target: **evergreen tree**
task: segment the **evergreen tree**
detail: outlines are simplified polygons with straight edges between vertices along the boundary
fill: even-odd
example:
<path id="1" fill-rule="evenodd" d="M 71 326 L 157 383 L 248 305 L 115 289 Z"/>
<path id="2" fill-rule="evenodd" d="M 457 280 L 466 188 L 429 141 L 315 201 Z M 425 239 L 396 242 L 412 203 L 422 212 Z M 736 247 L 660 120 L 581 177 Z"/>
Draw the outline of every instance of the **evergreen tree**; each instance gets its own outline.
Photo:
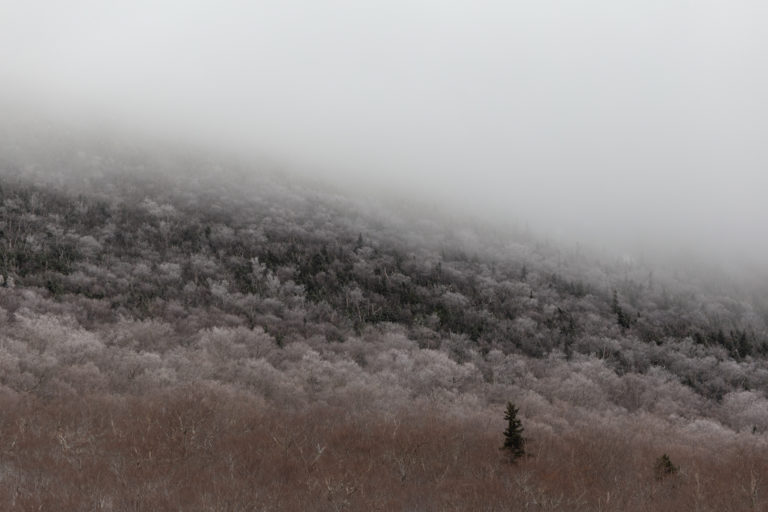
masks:
<path id="1" fill-rule="evenodd" d="M 661 480 L 668 476 L 675 474 L 679 468 L 673 464 L 669 457 L 666 453 L 661 456 L 657 458 L 654 464 L 654 473 L 657 480 Z"/>
<path id="2" fill-rule="evenodd" d="M 621 309 L 619 302 L 618 297 L 617 291 L 614 289 L 612 293 L 611 308 L 611 309 L 614 314 L 618 314 L 618 313 Z"/>
<path id="3" fill-rule="evenodd" d="M 621 327 L 625 329 L 631 327 L 631 319 L 629 315 L 624 311 L 619 302 L 617 291 L 613 290 L 611 305 L 612 312 L 617 315 L 617 322 Z"/>
<path id="4" fill-rule="evenodd" d="M 522 435 L 524 430 L 522 426 L 521 421 L 517 418 L 518 408 L 514 406 L 511 402 L 508 402 L 505 414 L 505 419 L 508 423 L 507 429 L 504 432 L 504 444 L 502 449 L 507 451 L 512 462 L 525 455 L 524 445 L 525 441 Z"/>

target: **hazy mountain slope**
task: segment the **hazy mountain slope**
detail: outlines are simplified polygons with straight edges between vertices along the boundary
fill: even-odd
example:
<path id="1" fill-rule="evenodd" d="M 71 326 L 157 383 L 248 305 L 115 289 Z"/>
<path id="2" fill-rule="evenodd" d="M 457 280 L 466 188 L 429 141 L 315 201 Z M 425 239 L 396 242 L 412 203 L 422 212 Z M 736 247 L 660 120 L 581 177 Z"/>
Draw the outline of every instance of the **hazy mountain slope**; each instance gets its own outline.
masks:
<path id="1" fill-rule="evenodd" d="M 203 157 L 111 146 L 68 146 L 66 140 L 39 158 L 38 153 L 6 153 L 0 178 L 0 388 L 9 408 L 22 416 L 62 417 L 58 407 L 82 407 L 89 426 L 83 431 L 67 418 L 74 436 L 102 436 L 100 406 L 124 421 L 110 435 L 136 435 L 127 418 L 132 407 L 153 418 L 195 388 L 217 405 L 199 413 L 227 416 L 231 401 L 251 404 L 233 422 L 277 408 L 286 423 L 307 421 L 301 410 L 339 410 L 340 424 L 330 422 L 314 434 L 327 441 L 335 428 L 350 428 L 364 445 L 359 414 L 383 432 L 421 410 L 430 410 L 436 418 L 407 435 L 421 436 L 444 420 L 446 444 L 456 442 L 485 420 L 481 439 L 492 440 L 506 400 L 519 404 L 531 441 L 545 455 L 528 466 L 543 495 L 533 498 L 526 483 L 508 491 L 503 499 L 548 499 L 548 510 L 591 510 L 613 486 L 593 483 L 544 485 L 553 463 L 569 451 L 567 439 L 612 437 L 631 456 L 622 492 L 629 494 L 640 473 L 644 493 L 656 493 L 650 465 L 659 454 L 642 450 L 669 450 L 692 469 L 717 463 L 717 457 L 697 446 L 717 446 L 729 452 L 761 449 L 768 424 L 766 311 L 745 290 L 716 288 L 627 260 L 606 263 L 581 250 L 563 250 L 530 237 L 434 216 L 418 218 L 374 204 Z M 658 510 L 698 500 L 699 481 L 688 472 L 680 484 L 690 495 L 667 495 Z M 408 472 L 418 457 L 406 449 L 387 471 Z M 32 496 L 34 467 L 15 473 L 13 482 Z M 285 454 L 309 462 L 304 441 L 286 441 Z M 327 492 L 336 509 L 359 498 L 339 498 L 339 489 Z M 604 457 L 603 446 L 581 446 L 584 456 Z M 159 436 L 183 435 L 160 423 L 155 427 Z M 735 476 L 764 471 L 753 465 L 732 471 Z M 607 462 L 596 471 L 619 472 L 619 463 Z M 468 468 L 486 464 L 463 452 Z M 503 466 L 494 466 L 499 485 L 506 485 Z M 226 425 L 215 420 L 217 432 L 235 436 Z M 636 430 L 643 442 L 617 434 Z M 180 466 L 197 459 L 174 454 Z M 8 422 L 9 435 L 26 436 Z M 127 461 L 133 456 L 114 448 Z M 40 448 L 40 458 L 53 448 Z"/>
<path id="2" fill-rule="evenodd" d="M 80 180 L 36 185 L 22 174 L 2 181 L 2 275 L 23 287 L 36 287 L 58 302 L 85 301 L 100 314 L 93 325 L 114 323 L 118 318 L 159 319 L 186 326 L 238 325 L 263 328 L 283 343 L 320 335 L 328 341 L 343 341 L 381 323 L 396 324 L 422 347 L 438 348 L 451 338 L 449 354 L 458 361 L 466 360 L 468 350 L 483 358 L 492 350 L 544 358 L 551 353 L 597 355 L 617 371 L 645 373 L 653 366 L 666 367 L 707 398 L 743 388 L 765 388 L 762 374 L 751 367 L 762 366 L 767 344 L 764 315 L 747 301 L 655 278 L 653 271 L 629 262 L 608 267 L 577 253 L 566 254 L 532 240 L 518 244 L 498 233 L 411 219 L 377 211 L 362 212 L 360 205 L 342 197 L 268 179 L 239 177 L 204 178 L 205 170 L 218 166 L 204 161 L 161 161 L 148 155 L 88 155 L 80 151 L 59 160 L 80 170 Z M 747 369 L 727 381 L 678 360 L 702 360 L 709 357 Z M 34 174 L 50 181 L 51 169 L 35 167 Z"/>

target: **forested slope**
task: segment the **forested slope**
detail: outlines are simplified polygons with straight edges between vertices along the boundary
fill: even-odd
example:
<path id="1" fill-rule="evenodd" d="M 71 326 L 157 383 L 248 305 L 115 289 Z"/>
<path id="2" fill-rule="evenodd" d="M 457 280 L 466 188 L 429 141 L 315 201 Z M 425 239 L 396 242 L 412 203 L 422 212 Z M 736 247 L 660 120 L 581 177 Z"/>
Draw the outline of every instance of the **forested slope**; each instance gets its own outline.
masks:
<path id="1" fill-rule="evenodd" d="M 389 502 L 375 495 L 381 509 L 449 510 L 449 504 L 434 497 L 447 477 L 472 490 L 455 497 L 460 509 L 516 509 L 510 503 L 546 503 L 545 510 L 637 510 L 650 499 L 661 499 L 656 509 L 712 503 L 712 510 L 725 510 L 712 495 L 705 501 L 700 480 L 715 475 L 690 469 L 715 464 L 721 455 L 696 451 L 702 443 L 722 447 L 723 453 L 765 449 L 763 432 L 768 429 L 768 308 L 757 284 L 750 290 L 626 259 L 599 257 L 587 250 L 559 247 L 525 233 L 491 228 L 458 216 L 420 215 L 418 208 L 397 208 L 259 171 L 252 166 L 182 154 L 98 145 L 79 147 L 65 139 L 33 152 L 8 146 L 0 161 L 0 391 L 10 413 L 0 427 L 13 439 L 31 435 L 18 418 L 36 418 L 48 428 L 32 430 L 41 444 L 27 452 L 57 459 L 55 466 L 84 464 L 99 473 L 97 459 L 109 452 L 123 462 L 113 462 L 113 480 L 103 483 L 112 495 L 96 496 L 85 480 L 68 493 L 74 508 L 130 510 L 118 481 L 144 486 L 150 476 L 126 472 L 114 465 L 151 462 L 128 411 L 140 411 L 187 472 L 185 456 L 219 467 L 220 438 L 189 438 L 195 427 L 216 429 L 225 439 L 234 424 L 261 422 L 268 410 L 285 422 L 262 428 L 258 442 L 284 450 L 286 475 L 261 476 L 263 508 L 272 500 L 288 499 L 275 509 L 302 509 L 269 479 L 315 477 L 317 488 L 303 489 L 307 502 L 327 496 L 320 509 L 369 508 L 374 498 L 360 490 L 375 483 L 374 473 L 355 481 L 334 429 L 347 428 L 353 443 L 406 443 L 378 456 L 383 482 L 408 481 L 409 491 Z M 32 459 L 10 451 L 0 479 L 3 496 L 21 509 L 59 500 L 71 483 L 27 466 Z M 508 400 L 518 404 L 539 458 L 512 468 L 497 460 L 502 410 Z M 568 474 L 552 473 L 556 460 L 572 448 L 584 458 L 608 456 L 585 440 L 605 437 L 628 456 L 624 467 L 620 460 L 584 461 L 593 471 L 624 475 L 614 485 L 598 480 L 576 482 Z M 247 510 L 244 487 L 222 502 L 223 488 L 207 479 L 208 494 L 194 495 L 186 509 Z M 668 450 L 688 464 L 671 490 L 660 486 L 650 471 L 657 450 Z M 430 445 L 428 431 L 442 432 L 446 446 L 458 447 L 447 469 L 426 469 L 440 450 Z M 68 453 L 76 439 L 103 439 L 102 452 Z M 756 461 L 732 471 L 734 487 L 745 474 L 768 478 Z M 202 416 L 184 419 L 188 394 L 200 394 Z M 486 471 L 494 488 L 482 490 L 468 471 Z M 488 459 L 458 450 L 462 443 L 481 443 Z M 59 444 L 50 447 L 40 440 L 68 427 Z M 323 444 L 334 446 L 339 464 L 326 463 Z M 315 411 L 328 429 L 307 424 L 307 411 Z M 160 494 L 149 492 L 139 508 L 157 504 Z M 284 426 L 297 421 L 303 436 L 283 432 Z M 747 491 L 737 510 L 758 499 Z M 255 460 L 231 462 L 240 472 Z M 232 400 L 244 403 L 242 412 L 228 409 Z M 565 471 L 578 472 L 580 461 L 571 460 Z M 179 426 L 163 404 L 177 408 Z M 65 410 L 83 410 L 80 421 Z M 321 476 L 313 464 L 327 465 Z"/>

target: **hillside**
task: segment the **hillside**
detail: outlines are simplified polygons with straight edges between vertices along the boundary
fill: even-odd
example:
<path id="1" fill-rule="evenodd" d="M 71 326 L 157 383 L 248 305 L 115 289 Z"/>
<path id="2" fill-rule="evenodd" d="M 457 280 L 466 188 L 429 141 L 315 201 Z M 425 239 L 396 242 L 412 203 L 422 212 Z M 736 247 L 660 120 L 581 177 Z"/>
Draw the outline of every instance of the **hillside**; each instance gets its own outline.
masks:
<path id="1" fill-rule="evenodd" d="M 758 510 L 766 506 L 761 490 L 768 473 L 765 431 L 768 426 L 768 300 L 758 284 L 738 286 L 723 276 L 705 276 L 546 242 L 533 235 L 383 202 L 377 203 L 207 156 L 112 145 L 79 145 L 66 139 L 47 143 L 45 152 L 6 146 L 0 161 L 0 397 L 3 404 L 0 438 L 11 440 L 0 456 L 0 502 L 5 510 L 51 509 L 62 502 L 70 510 L 410 510 Z M 504 407 L 509 400 L 519 406 L 531 456 L 510 465 L 500 452 Z M 669 476 L 654 474 L 654 462 L 665 452 L 680 469 Z"/>

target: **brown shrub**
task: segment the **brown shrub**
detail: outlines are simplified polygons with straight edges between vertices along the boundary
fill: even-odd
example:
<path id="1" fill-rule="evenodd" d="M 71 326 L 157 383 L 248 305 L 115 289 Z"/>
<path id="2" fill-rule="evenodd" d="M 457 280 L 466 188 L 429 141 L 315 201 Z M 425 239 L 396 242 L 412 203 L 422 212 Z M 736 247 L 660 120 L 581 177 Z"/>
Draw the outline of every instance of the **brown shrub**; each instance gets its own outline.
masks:
<path id="1" fill-rule="evenodd" d="M 594 511 L 763 510 L 767 504 L 760 497 L 768 477 L 768 450 L 754 438 L 710 439 L 705 443 L 690 435 L 641 424 L 581 426 L 560 434 L 529 428 L 529 455 L 515 465 L 507 464 L 499 449 L 504 422 L 478 417 L 460 419 L 438 410 L 401 410 L 394 413 L 371 414 L 342 409 L 316 408 L 292 412 L 265 405 L 243 394 L 182 388 L 139 397 L 94 396 L 47 401 L 39 398 L 5 398 L 0 419 L 0 510 L 93 510 L 116 511 L 152 510 L 261 511 L 351 510 Z M 660 453 L 668 453 L 680 470 L 668 478 L 654 478 L 654 463 Z"/>

